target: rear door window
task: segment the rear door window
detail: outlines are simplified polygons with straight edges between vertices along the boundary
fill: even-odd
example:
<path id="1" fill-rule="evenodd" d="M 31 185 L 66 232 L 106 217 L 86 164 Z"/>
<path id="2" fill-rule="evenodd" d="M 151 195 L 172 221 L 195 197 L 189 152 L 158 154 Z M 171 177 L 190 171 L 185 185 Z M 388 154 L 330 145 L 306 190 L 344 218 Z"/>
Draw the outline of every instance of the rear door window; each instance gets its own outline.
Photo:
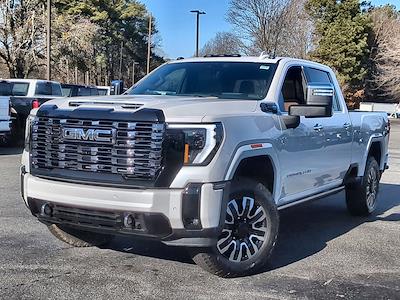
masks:
<path id="1" fill-rule="evenodd" d="M 12 95 L 15 96 L 27 96 L 29 87 L 29 83 L 19 82 L 13 82 L 12 85 Z"/>
<path id="2" fill-rule="evenodd" d="M 62 96 L 62 92 L 61 85 L 56 83 L 48 82 L 38 82 L 36 86 L 36 88 L 35 95 L 52 96 Z"/>

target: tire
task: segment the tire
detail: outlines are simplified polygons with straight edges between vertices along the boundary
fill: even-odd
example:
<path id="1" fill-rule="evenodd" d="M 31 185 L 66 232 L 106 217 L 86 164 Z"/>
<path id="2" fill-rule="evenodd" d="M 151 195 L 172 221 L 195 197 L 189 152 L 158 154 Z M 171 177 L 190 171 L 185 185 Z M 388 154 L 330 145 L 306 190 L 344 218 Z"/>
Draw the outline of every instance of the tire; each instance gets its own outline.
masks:
<path id="1" fill-rule="evenodd" d="M 250 275 L 255 273 L 265 267 L 277 241 L 279 226 L 279 215 L 274 201 L 271 194 L 262 184 L 252 180 L 246 179 L 241 179 L 232 182 L 229 201 L 226 213 L 225 223 L 214 247 L 206 249 L 190 249 L 191 255 L 194 262 L 205 270 L 215 275 L 222 277 L 236 277 Z"/>
<path id="2" fill-rule="evenodd" d="M 379 189 L 379 183 L 381 175 L 380 169 L 378 164 L 374 157 L 368 157 L 365 170 L 364 175 L 360 183 L 354 184 L 350 186 L 346 187 L 346 200 L 347 208 L 350 214 L 356 216 L 368 216 L 376 210 L 377 202 L 377 196 Z"/>
<path id="3" fill-rule="evenodd" d="M 110 242 L 113 236 L 109 235 L 100 234 L 91 232 L 83 231 L 76 229 L 62 226 L 54 224 L 48 226 L 49 231 L 57 238 L 62 241 L 72 246 L 77 247 L 85 247 L 102 246 Z"/>

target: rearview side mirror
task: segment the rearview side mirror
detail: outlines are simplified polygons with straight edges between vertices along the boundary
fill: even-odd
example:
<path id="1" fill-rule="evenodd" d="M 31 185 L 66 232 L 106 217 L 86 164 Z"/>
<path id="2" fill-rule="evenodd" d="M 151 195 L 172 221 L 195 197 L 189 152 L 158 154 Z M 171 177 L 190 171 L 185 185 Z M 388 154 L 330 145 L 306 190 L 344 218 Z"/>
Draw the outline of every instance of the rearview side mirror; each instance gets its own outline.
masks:
<path id="1" fill-rule="evenodd" d="M 307 94 L 306 105 L 293 105 L 289 107 L 289 116 L 303 116 L 308 118 L 325 117 L 332 117 L 332 109 L 334 92 L 334 88 L 332 84 L 322 84 L 309 84 L 307 87 Z"/>

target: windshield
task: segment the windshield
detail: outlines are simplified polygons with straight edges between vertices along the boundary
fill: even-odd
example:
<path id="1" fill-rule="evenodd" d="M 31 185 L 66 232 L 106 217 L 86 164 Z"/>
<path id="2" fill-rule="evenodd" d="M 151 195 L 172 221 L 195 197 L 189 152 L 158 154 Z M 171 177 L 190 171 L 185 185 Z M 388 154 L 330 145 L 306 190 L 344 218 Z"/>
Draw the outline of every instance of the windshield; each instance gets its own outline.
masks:
<path id="1" fill-rule="evenodd" d="M 217 97 L 223 99 L 233 99 L 260 100 L 265 98 L 276 68 L 276 64 L 244 62 L 188 62 L 186 63 L 178 63 L 166 64 L 150 74 L 148 77 L 142 80 L 128 91 L 128 94 L 137 95 L 172 95 L 176 96 Z"/>

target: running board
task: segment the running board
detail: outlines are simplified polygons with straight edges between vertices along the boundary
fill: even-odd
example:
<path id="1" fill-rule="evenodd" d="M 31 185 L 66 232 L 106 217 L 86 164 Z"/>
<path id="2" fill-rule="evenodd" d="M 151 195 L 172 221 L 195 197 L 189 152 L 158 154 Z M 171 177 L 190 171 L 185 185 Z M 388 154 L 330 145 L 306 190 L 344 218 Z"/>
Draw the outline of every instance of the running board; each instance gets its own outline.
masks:
<path id="1" fill-rule="evenodd" d="M 278 210 L 282 210 L 299 204 L 310 201 L 315 200 L 332 195 L 340 192 L 346 187 L 342 186 L 341 186 L 334 189 L 321 193 L 310 196 L 307 197 L 300 200 L 296 200 L 292 202 L 278 206 Z"/>

